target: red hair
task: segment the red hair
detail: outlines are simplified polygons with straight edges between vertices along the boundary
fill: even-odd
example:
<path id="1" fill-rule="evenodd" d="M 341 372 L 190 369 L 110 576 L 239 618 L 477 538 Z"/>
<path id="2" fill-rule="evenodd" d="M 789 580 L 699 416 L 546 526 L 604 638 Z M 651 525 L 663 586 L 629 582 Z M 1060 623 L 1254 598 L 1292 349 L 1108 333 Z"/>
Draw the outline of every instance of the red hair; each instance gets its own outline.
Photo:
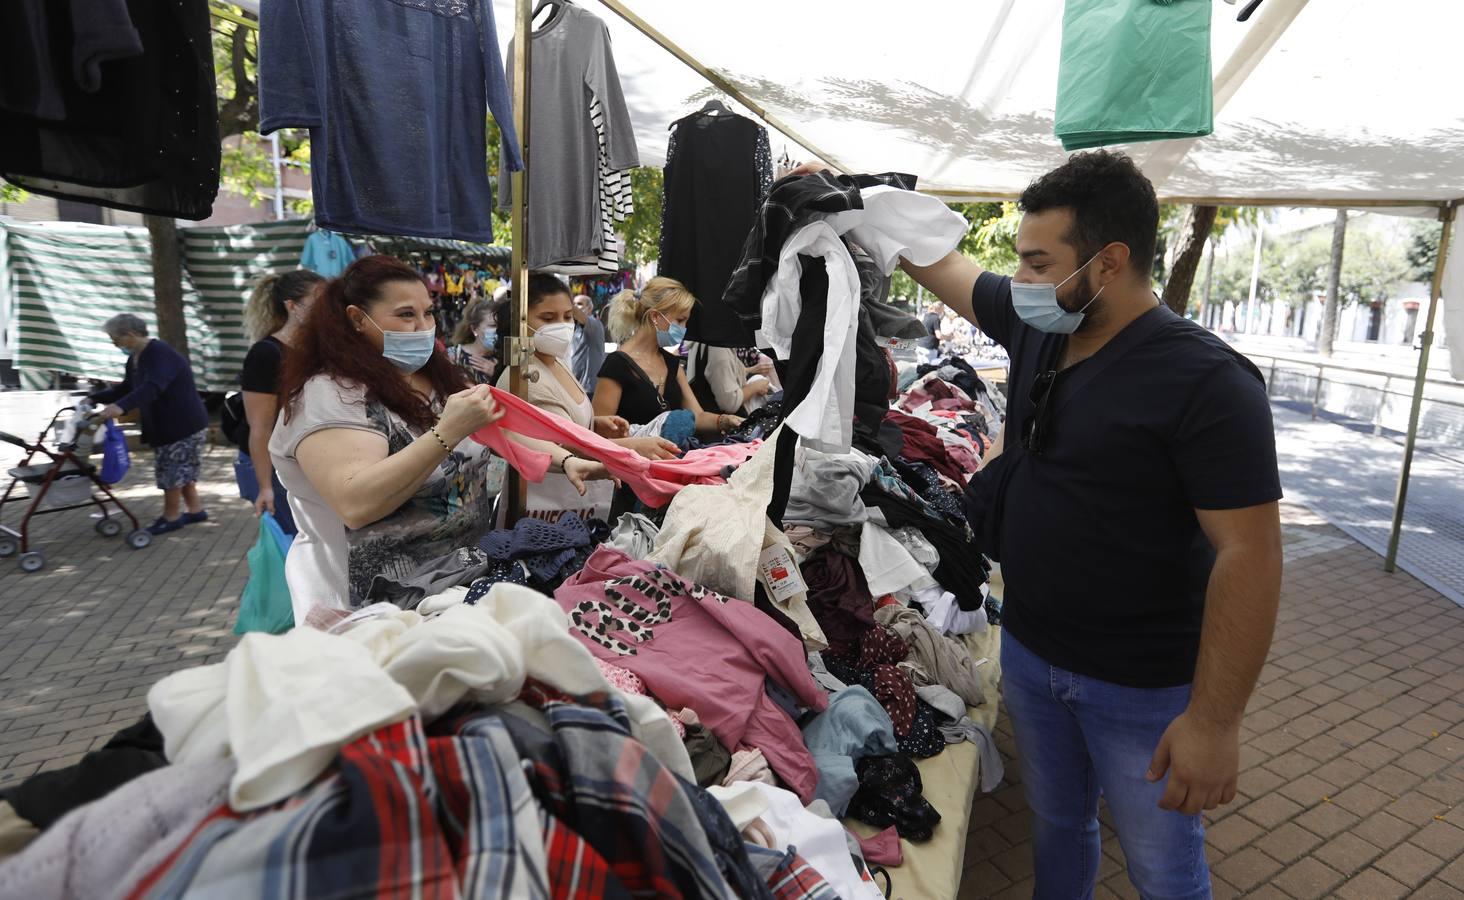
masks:
<path id="1" fill-rule="evenodd" d="M 279 388 L 288 422 L 307 381 L 317 375 L 327 375 L 342 385 L 352 383 L 365 387 L 368 398 L 378 401 L 408 423 L 423 430 L 434 424 L 437 418 L 428 403 L 357 329 L 346 312 L 349 305 L 365 310 L 380 298 L 383 285 L 393 282 L 425 282 L 415 270 L 391 257 L 376 255 L 356 260 L 337 278 L 330 280 L 311 306 L 302 332 L 285 356 Z M 452 393 L 469 387 L 462 369 L 449 361 L 440 342 L 422 370 L 440 401 Z"/>

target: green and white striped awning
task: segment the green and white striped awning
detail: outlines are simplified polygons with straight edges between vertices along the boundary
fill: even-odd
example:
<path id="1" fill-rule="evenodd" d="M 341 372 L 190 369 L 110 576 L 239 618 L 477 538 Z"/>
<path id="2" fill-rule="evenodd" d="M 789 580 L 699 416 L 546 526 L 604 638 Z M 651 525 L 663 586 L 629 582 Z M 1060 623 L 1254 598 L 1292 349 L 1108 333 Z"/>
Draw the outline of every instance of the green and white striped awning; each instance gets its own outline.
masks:
<path id="1" fill-rule="evenodd" d="M 111 315 L 126 312 L 141 316 L 156 335 L 149 237 L 146 229 L 66 223 L 5 225 L 15 304 L 14 361 L 28 387 L 46 387 L 54 370 L 84 378 L 117 381 L 122 377 L 124 359 L 100 328 Z M 268 271 L 297 268 L 308 228 L 303 220 L 247 225 L 180 228 L 184 274 L 184 314 L 195 378 L 201 390 L 225 391 L 234 388 L 250 342 L 243 325 L 243 311 L 254 280 Z"/>
<path id="2" fill-rule="evenodd" d="M 183 268 L 195 294 L 185 299 L 185 308 L 200 322 L 204 336 L 202 342 L 194 336 L 193 320 L 189 320 L 190 353 L 198 378 L 202 361 L 202 382 L 208 390 L 236 390 L 243 360 L 252 341 L 243 324 L 243 313 L 254 283 L 264 273 L 298 268 L 307 234 L 307 223 L 301 219 L 248 225 L 180 228 L 183 239 Z"/>

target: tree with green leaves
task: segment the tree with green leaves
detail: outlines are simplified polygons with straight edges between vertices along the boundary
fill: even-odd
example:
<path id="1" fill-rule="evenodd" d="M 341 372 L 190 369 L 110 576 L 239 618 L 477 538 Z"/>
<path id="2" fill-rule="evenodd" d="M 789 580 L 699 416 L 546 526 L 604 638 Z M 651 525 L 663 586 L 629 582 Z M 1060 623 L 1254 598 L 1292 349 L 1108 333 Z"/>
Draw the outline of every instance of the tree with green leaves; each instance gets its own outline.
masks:
<path id="1" fill-rule="evenodd" d="M 1208 253 L 1206 287 L 1198 311 L 1202 317 L 1208 304 L 1215 245 L 1231 225 L 1244 224 L 1256 227 L 1264 217 L 1259 207 L 1198 205 L 1186 206 L 1162 204 L 1153 273 L 1155 281 L 1163 285 L 1162 301 L 1178 314 L 1186 315 L 1191 307 L 1190 296 L 1201 259 Z M 1167 257 L 1167 249 L 1172 243 L 1175 247 L 1172 263 Z"/>
<path id="2" fill-rule="evenodd" d="M 660 167 L 642 167 L 631 171 L 633 203 L 633 212 L 620 229 L 625 241 L 624 257 L 628 260 L 635 263 L 644 263 L 658 258 L 664 190 L 663 171 Z"/>
<path id="3" fill-rule="evenodd" d="M 1429 283 L 1433 280 L 1442 228 L 1442 223 L 1436 220 L 1415 220 L 1409 220 L 1408 227 L 1409 234 L 1406 256 L 1409 269 L 1408 280 Z"/>
<path id="4" fill-rule="evenodd" d="M 1199 263 L 1210 240 L 1219 209 L 1212 205 L 1195 205 L 1188 208 L 1180 233 L 1180 240 L 1175 255 L 1172 269 L 1165 280 L 1162 301 L 1181 317 L 1187 313 L 1190 293 Z M 1156 265 L 1162 254 L 1156 253 Z"/>

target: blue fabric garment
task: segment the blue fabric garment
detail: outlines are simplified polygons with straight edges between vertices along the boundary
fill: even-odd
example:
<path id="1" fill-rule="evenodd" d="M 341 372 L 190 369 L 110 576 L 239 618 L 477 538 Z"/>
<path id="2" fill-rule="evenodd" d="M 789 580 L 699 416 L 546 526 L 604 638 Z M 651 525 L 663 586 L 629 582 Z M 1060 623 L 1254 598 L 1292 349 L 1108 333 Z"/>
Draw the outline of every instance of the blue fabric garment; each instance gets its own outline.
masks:
<path id="1" fill-rule="evenodd" d="M 695 433 L 695 414 L 688 410 L 683 409 L 671 410 L 662 428 L 661 435 L 664 439 L 670 441 L 683 450 L 689 449 Z"/>
<path id="2" fill-rule="evenodd" d="M 301 268 L 310 269 L 327 278 L 333 278 L 341 274 L 356 258 L 355 250 L 346 238 L 326 229 L 318 229 L 307 237 L 300 263 Z"/>
<path id="3" fill-rule="evenodd" d="M 1033 849 L 1036 865 L 1036 898 L 1091 895 L 1100 856 L 1098 798 L 1101 790 L 1125 849 L 1130 878 L 1142 896 L 1210 897 L 1203 818 L 1158 808 L 1168 778 L 1151 783 L 1144 777 L 1153 751 L 1169 724 L 1188 707 L 1190 684 L 1161 688 L 1128 687 L 1060 669 L 1030 651 L 1006 631 L 1001 640 L 1002 696 L 1013 727 L 1026 801 L 1033 811 Z"/>
<path id="4" fill-rule="evenodd" d="M 119 384 L 90 395 L 93 400 L 103 404 L 115 404 L 125 412 L 140 410 L 142 441 L 152 447 L 175 443 L 207 428 L 209 423 L 208 414 L 196 388 L 192 371 L 187 359 L 161 340 L 152 339 L 139 351 L 130 355 L 126 363 L 124 380 Z"/>
<path id="5" fill-rule="evenodd" d="M 577 550 L 591 545 L 591 536 L 584 522 L 573 511 L 565 514 L 554 524 L 531 518 L 520 519 L 512 529 L 498 529 L 480 539 L 479 546 L 491 559 L 502 561 L 515 560 L 522 561 L 537 582 L 552 582 L 561 576 L 563 569 L 577 558 Z"/>
<path id="6" fill-rule="evenodd" d="M 832 695 L 828 709 L 816 716 L 803 730 L 804 741 L 812 754 L 820 776 L 816 797 L 826 801 L 836 816 L 842 817 L 859 786 L 855 764 L 865 756 L 894 754 L 897 747 L 891 719 L 875 697 L 863 687 L 849 687 Z"/>
<path id="7" fill-rule="evenodd" d="M 485 106 L 499 125 L 510 171 L 520 170 L 522 163 L 490 0 L 264 0 L 260 15 L 259 95 L 261 135 L 286 127 L 310 128 L 312 147 L 312 188 L 318 225 L 347 233 L 404 235 L 491 242 L 493 198 L 488 178 Z"/>
<path id="8" fill-rule="evenodd" d="M 495 562 L 487 573 L 474 580 L 469 586 L 463 602 L 468 605 L 474 605 L 498 583 L 506 583 L 529 586 L 529 578 L 524 566 L 517 562 Z"/>

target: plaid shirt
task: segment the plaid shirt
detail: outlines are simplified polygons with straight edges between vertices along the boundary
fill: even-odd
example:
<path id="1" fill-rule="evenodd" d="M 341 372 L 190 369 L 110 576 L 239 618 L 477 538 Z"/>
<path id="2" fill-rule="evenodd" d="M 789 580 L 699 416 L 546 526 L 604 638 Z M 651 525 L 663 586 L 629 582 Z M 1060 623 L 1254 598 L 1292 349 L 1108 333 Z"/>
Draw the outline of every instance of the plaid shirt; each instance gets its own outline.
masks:
<path id="1" fill-rule="evenodd" d="M 479 717 L 460 736 L 428 737 L 415 717 L 379 730 L 342 748 L 334 770 L 296 797 L 269 808 L 241 815 L 224 805 L 204 820 L 180 847 L 132 889 L 129 898 L 181 897 L 186 895 L 347 900 L 412 896 L 429 900 L 466 897 L 548 897 L 543 845 L 536 831 L 537 813 L 528 785 L 511 754 L 512 746 L 500 724 L 490 717 Z"/>
<path id="2" fill-rule="evenodd" d="M 839 896 L 821 875 L 791 847 L 784 853 L 748 843 L 747 851 L 752 863 L 765 877 L 769 889 L 776 900 L 838 900 Z"/>
<path id="3" fill-rule="evenodd" d="M 915 176 L 894 173 L 875 175 L 843 176 L 824 171 L 815 174 L 783 178 L 775 184 L 760 209 L 753 228 L 744 245 L 739 264 L 734 270 L 721 299 L 754 331 L 761 326 L 761 305 L 763 290 L 776 270 L 783 244 L 810 215 L 817 213 L 834 213 L 863 208 L 861 189 L 878 185 L 886 185 L 908 190 L 915 189 Z M 716 301 L 702 298 L 703 303 Z"/>
<path id="4" fill-rule="evenodd" d="M 527 782 L 515 763 L 507 733 L 493 719 L 475 719 L 470 732 L 447 738 L 427 738 L 415 716 L 347 744 L 333 770 L 300 795 L 260 811 L 238 814 L 225 805 L 207 817 L 181 846 L 129 891 L 128 897 L 230 896 L 295 899 L 318 897 L 345 900 L 408 896 L 429 900 L 463 897 L 548 897 L 543 846 L 536 831 L 537 814 Z"/>
<path id="5" fill-rule="evenodd" d="M 674 774 L 630 736 L 628 717 L 618 699 L 606 698 L 603 710 L 562 702 L 530 685 L 523 694 L 528 703 L 539 703 L 548 720 L 562 770 L 557 780 L 570 813 L 564 820 L 608 862 L 611 872 L 632 896 L 649 898 L 716 897 L 732 899 L 737 896 L 723 877 L 694 808 Z M 534 775 L 545 774 L 543 764 L 535 764 Z"/>
<path id="6" fill-rule="evenodd" d="M 501 711 L 476 709 L 447 714 L 426 731 L 417 717 L 381 729 L 344 747 L 330 771 L 293 798 L 262 810 L 237 814 L 225 804 L 204 819 L 178 848 L 128 892 L 127 897 L 242 896 L 287 900 L 395 898 L 524 898 L 737 897 L 720 872 L 696 811 L 676 777 L 630 736 L 628 717 L 619 701 L 603 694 L 579 699 L 605 710 L 578 705 L 531 684 L 524 697 L 542 708 L 550 724 L 549 733 Z"/>

